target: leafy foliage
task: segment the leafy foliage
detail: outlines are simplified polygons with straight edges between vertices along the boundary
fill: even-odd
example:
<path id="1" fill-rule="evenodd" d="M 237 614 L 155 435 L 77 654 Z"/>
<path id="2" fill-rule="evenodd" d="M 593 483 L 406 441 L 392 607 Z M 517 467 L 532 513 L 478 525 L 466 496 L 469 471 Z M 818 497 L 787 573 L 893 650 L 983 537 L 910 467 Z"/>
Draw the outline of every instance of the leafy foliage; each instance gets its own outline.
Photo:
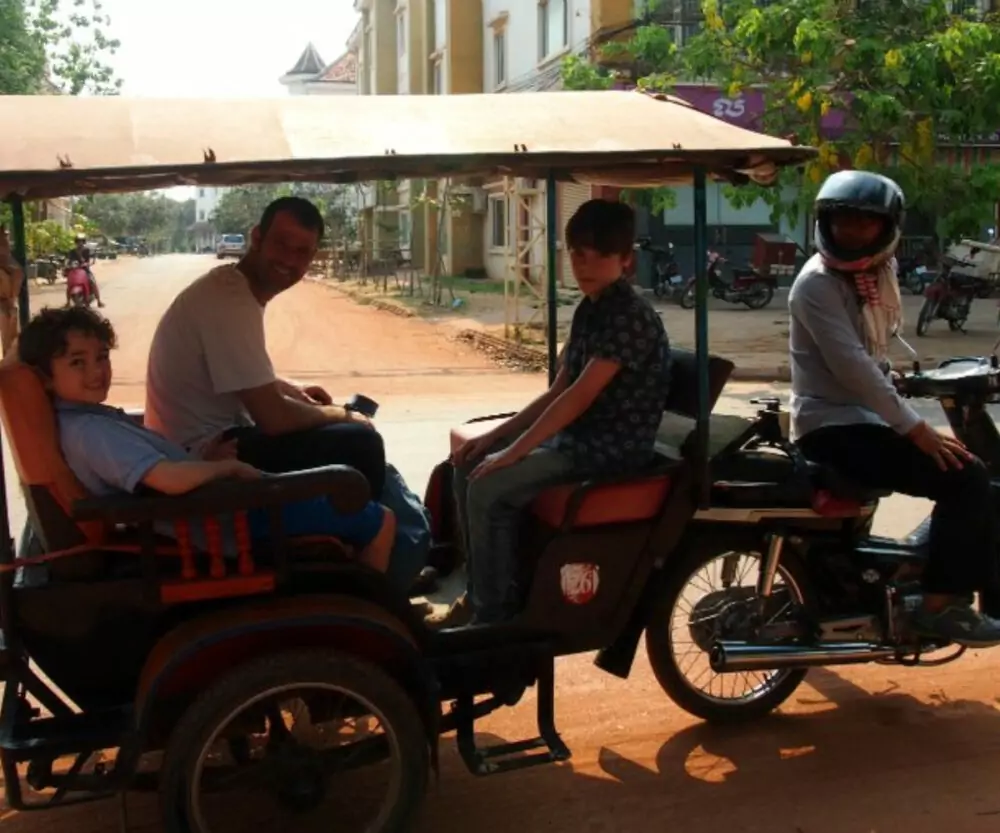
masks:
<path id="1" fill-rule="evenodd" d="M 74 231 L 63 228 L 57 221 L 47 220 L 46 221 L 25 223 L 27 254 L 29 260 L 60 254 L 64 254 L 74 247 Z"/>
<path id="2" fill-rule="evenodd" d="M 794 222 L 828 173 L 844 166 L 876 170 L 896 179 L 906 191 L 910 205 L 923 215 L 936 218 L 938 235 L 951 238 L 974 233 L 990 221 L 1000 182 L 1000 166 L 979 164 L 971 172 L 948 160 L 950 147 L 1000 129 L 1000 26 L 995 18 L 980 19 L 951 13 L 947 0 L 714 0 L 703 0 L 704 28 L 679 51 L 670 48 L 668 27 L 654 16 L 638 27 L 629 41 L 606 50 L 601 60 L 627 65 L 639 87 L 666 90 L 682 79 L 712 81 L 731 98 L 753 88 L 761 92 L 765 104 L 757 129 L 819 147 L 820 157 L 804 171 L 785 171 L 781 183 L 796 187 L 728 189 L 727 196 L 734 205 L 745 205 L 761 197 L 771 205 L 775 218 L 784 215 Z M 566 63 L 563 76 L 568 86 L 600 87 L 608 84 L 600 69 Z M 835 128 L 829 122 L 839 112 L 843 124 Z"/>
<path id="3" fill-rule="evenodd" d="M 0 0 L 0 94 L 35 94 L 57 92 L 73 95 L 84 93 L 103 95 L 116 94 L 122 86 L 106 60 L 120 47 L 120 42 L 106 34 L 112 20 L 103 10 L 100 0 Z"/>
<path id="4" fill-rule="evenodd" d="M 163 193 L 102 194 L 86 196 L 78 200 L 74 208 L 73 224 L 77 230 L 85 232 L 89 237 L 104 236 L 111 238 L 142 238 L 156 249 L 185 250 L 189 248 L 191 226 L 194 222 L 195 200 L 181 202 L 168 198 Z"/>
<path id="5" fill-rule="evenodd" d="M 356 231 L 356 217 L 353 210 L 348 187 L 313 183 L 290 183 L 278 185 L 257 185 L 234 187 L 224 191 L 212 219 L 218 233 L 248 233 L 259 220 L 266 206 L 272 201 L 282 196 L 295 195 L 309 199 L 319 208 L 326 224 L 326 239 L 352 238 Z"/>
<path id="6" fill-rule="evenodd" d="M 0 94 L 21 95 L 34 94 L 40 91 L 46 70 L 46 57 L 44 44 L 33 32 L 23 0 L 0 0 Z"/>

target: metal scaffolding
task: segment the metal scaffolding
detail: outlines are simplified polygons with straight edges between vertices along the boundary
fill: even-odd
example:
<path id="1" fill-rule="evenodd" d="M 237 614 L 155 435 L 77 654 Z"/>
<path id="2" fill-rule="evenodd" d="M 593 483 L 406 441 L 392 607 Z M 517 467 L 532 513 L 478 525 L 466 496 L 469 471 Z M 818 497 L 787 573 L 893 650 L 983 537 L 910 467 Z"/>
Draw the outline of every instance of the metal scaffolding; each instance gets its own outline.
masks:
<path id="1" fill-rule="evenodd" d="M 521 341 L 524 328 L 534 327 L 537 320 L 547 321 L 547 295 L 546 291 L 547 257 L 545 252 L 546 236 L 546 215 L 545 190 L 534 181 L 518 177 L 504 177 L 503 184 L 504 204 L 506 208 L 507 231 L 505 245 L 506 263 L 504 289 L 505 312 L 504 331 L 505 338 Z M 534 303 L 535 308 L 525 321 L 521 321 L 521 302 L 523 297 Z"/>

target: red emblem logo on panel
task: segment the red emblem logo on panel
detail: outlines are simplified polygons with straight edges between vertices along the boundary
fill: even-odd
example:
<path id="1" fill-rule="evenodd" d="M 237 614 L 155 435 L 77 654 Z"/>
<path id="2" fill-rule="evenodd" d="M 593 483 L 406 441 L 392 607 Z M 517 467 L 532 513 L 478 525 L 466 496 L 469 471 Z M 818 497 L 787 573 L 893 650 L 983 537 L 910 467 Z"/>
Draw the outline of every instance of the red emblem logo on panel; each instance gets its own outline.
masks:
<path id="1" fill-rule="evenodd" d="M 568 603 L 582 605 L 591 602 L 598 592 L 599 584 L 599 565 L 584 563 L 571 563 L 561 566 L 560 575 L 561 590 L 563 597 Z"/>

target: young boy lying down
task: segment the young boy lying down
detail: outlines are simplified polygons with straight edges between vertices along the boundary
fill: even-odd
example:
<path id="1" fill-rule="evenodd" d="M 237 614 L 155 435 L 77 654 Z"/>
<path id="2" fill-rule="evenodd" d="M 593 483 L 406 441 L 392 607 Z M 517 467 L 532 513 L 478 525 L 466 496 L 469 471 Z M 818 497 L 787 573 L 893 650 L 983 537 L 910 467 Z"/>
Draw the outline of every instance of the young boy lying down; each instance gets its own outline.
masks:
<path id="1" fill-rule="evenodd" d="M 262 477 L 261 472 L 235 458 L 235 446 L 219 441 L 210 444 L 201 459 L 156 433 L 137 424 L 121 410 L 105 405 L 112 379 L 110 351 L 117 343 L 112 324 L 88 308 L 43 309 L 24 329 L 18 341 L 18 360 L 40 371 L 56 410 L 60 441 L 66 462 L 85 488 L 95 496 L 134 492 L 142 486 L 169 495 L 185 494 L 213 480 L 232 477 L 247 479 Z M 356 515 L 340 514 L 322 497 L 283 506 L 284 531 L 288 536 L 330 535 L 356 548 L 361 561 L 382 572 L 386 570 L 395 531 L 395 520 L 390 510 L 372 501 Z M 266 510 L 249 511 L 250 536 L 256 540 L 268 538 L 269 524 Z M 195 520 L 191 525 L 194 546 L 205 549 L 203 527 Z M 230 524 L 223 525 L 227 549 L 235 550 Z M 172 522 L 156 526 L 158 533 L 174 535 Z"/>

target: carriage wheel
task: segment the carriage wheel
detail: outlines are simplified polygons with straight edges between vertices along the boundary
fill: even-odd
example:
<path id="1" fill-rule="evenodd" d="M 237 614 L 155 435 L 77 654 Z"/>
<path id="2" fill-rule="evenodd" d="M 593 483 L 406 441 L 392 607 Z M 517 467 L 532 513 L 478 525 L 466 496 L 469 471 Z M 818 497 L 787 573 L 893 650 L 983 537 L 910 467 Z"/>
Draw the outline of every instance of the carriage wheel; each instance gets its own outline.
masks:
<path id="1" fill-rule="evenodd" d="M 161 773 L 161 799 L 165 830 L 169 833 L 316 833 L 333 829 L 361 833 L 386 833 L 409 828 L 422 801 L 428 777 L 429 751 L 425 729 L 414 702 L 392 678 L 373 664 L 331 651 L 309 651 L 262 658 L 239 667 L 206 690 L 187 710 L 170 737 Z"/>

